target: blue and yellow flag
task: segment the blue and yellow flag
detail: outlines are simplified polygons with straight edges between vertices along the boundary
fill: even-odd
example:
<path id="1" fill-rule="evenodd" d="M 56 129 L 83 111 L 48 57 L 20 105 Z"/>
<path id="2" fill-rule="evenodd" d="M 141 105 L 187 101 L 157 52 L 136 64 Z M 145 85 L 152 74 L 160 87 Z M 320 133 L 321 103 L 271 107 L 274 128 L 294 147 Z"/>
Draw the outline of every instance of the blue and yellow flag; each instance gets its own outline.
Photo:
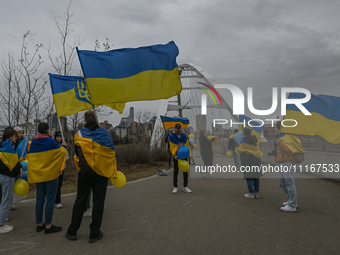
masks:
<path id="1" fill-rule="evenodd" d="M 304 150 L 300 139 L 297 137 L 293 135 L 287 134 L 282 134 L 282 136 L 278 139 L 288 147 L 292 154 L 299 153 L 305 153 L 305 150 Z"/>
<path id="2" fill-rule="evenodd" d="M 261 127 L 261 124 L 255 121 L 251 121 L 249 124 L 256 127 L 252 127 L 248 125 L 248 121 L 252 120 L 251 119 L 245 115 L 239 115 L 239 122 L 244 122 L 245 120 L 245 127 L 242 125 L 244 124 L 239 124 L 239 131 L 242 132 L 243 132 L 244 128 L 249 128 L 252 132 L 250 133 L 258 138 L 260 138 L 262 133 L 264 129 L 264 126 Z"/>
<path id="3" fill-rule="evenodd" d="M 90 130 L 84 127 L 76 134 L 74 142 L 77 146 L 81 147 L 82 152 L 88 165 L 99 175 L 110 178 L 112 177 L 116 178 L 117 174 L 117 167 L 115 155 L 115 148 L 110 135 L 106 130 L 98 128 L 94 131 L 90 131 Z M 77 170 L 80 170 L 79 163 L 79 158 L 75 155 L 74 157 Z"/>
<path id="4" fill-rule="evenodd" d="M 24 140 L 20 142 L 16 149 L 16 152 L 18 156 L 20 164 L 23 160 L 24 161 L 25 158 L 28 153 L 29 137 L 29 135 L 27 135 L 27 136 Z"/>
<path id="5" fill-rule="evenodd" d="M 8 139 L 2 143 L 2 147 L 0 149 L 0 158 L 3 163 L 8 167 L 11 172 L 18 162 L 18 157 L 15 150 L 12 146 L 9 139 Z"/>
<path id="6" fill-rule="evenodd" d="M 255 157 L 260 158 L 264 155 L 263 154 L 260 149 L 259 146 L 260 140 L 257 140 L 257 144 L 250 144 L 246 142 L 243 140 L 241 140 L 238 150 L 241 153 L 253 154 Z"/>
<path id="7" fill-rule="evenodd" d="M 127 48 L 102 52 L 77 50 L 78 55 L 84 75 L 92 103 L 99 105 L 115 102 L 119 102 L 123 103 L 133 101 L 166 99 L 179 94 L 182 90 L 176 58 L 179 53 L 179 51 L 175 43 L 172 41 L 165 45 L 156 45 L 137 48 Z"/>
<path id="8" fill-rule="evenodd" d="M 189 127 L 188 126 L 190 125 L 189 120 L 188 118 L 171 117 L 161 116 L 160 115 L 164 129 L 174 128 L 177 123 L 182 125 L 180 126 L 183 128 Z"/>
<path id="9" fill-rule="evenodd" d="M 31 144 L 29 152 L 27 155 L 28 161 L 27 171 L 28 183 L 37 183 L 50 181 L 55 179 L 59 177 L 63 172 L 67 154 L 66 149 L 58 144 L 55 140 L 49 137 L 39 140 L 34 139 Z"/>
<path id="10" fill-rule="evenodd" d="M 80 111 L 90 110 L 101 105 L 92 105 L 84 78 L 77 76 L 62 76 L 53 74 L 49 74 L 50 78 L 50 83 L 58 118 L 59 117 L 67 116 L 75 114 Z M 116 110 L 120 113 L 122 113 L 125 107 L 125 103 L 111 103 L 105 105 L 111 108 Z"/>
<path id="11" fill-rule="evenodd" d="M 340 97 L 337 97 L 325 95 L 313 95 L 312 93 L 311 98 L 308 102 L 301 104 L 313 115 L 306 115 L 298 108 L 293 104 L 288 104 L 286 110 L 286 114 L 284 118 L 286 121 L 286 125 L 292 126 L 296 123 L 288 119 L 292 119 L 297 121 L 297 125 L 294 127 L 284 127 L 282 124 L 280 132 L 293 134 L 314 136 L 317 135 L 322 137 L 331 143 L 336 144 L 340 144 L 340 110 Z M 290 93 L 289 98 L 294 98 L 296 99 L 305 97 L 305 94 L 301 93 Z"/>
<path id="12" fill-rule="evenodd" d="M 182 137 L 179 137 L 174 133 L 170 135 L 169 139 L 170 151 L 175 158 L 177 152 L 179 148 L 179 144 L 181 143 L 188 148 L 189 148 L 190 152 L 189 157 L 191 157 L 191 150 L 189 142 L 189 140 L 186 134 L 182 133 L 181 136 Z"/>

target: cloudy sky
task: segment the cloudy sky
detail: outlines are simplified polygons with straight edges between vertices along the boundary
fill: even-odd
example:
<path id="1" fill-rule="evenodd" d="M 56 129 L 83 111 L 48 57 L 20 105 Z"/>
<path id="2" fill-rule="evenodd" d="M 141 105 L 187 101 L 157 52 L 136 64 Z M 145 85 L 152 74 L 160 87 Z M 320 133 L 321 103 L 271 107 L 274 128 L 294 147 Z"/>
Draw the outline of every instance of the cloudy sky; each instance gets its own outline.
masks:
<path id="1" fill-rule="evenodd" d="M 96 38 L 103 43 L 107 37 L 113 45 L 112 49 L 128 47 L 136 47 L 157 44 L 164 44 L 172 40 L 178 45 L 180 52 L 177 64 L 194 63 L 203 68 L 215 78 L 322 78 L 340 74 L 340 21 L 339 17 L 340 1 L 332 0 L 306 0 L 264 1 L 244 0 L 240 1 L 220 0 L 189 0 L 183 1 L 169 0 L 73 0 L 71 7 L 73 32 L 69 38 L 71 44 L 76 36 L 83 42 L 79 49 L 93 50 Z M 11 50 L 15 56 L 19 54 L 23 36 L 29 29 L 28 48 L 37 42 L 49 46 L 57 53 L 61 52 L 60 38 L 53 18 L 65 15 L 69 0 L 29 0 L 31 1 L 16 0 L 14 1 L 1 1 L 1 35 L 0 48 L 2 56 Z M 156 103 L 139 104 L 135 103 L 126 105 L 150 109 L 155 113 Z M 116 113 L 108 119 L 116 124 L 121 117 L 128 115 L 128 110 L 121 116 Z M 53 71 L 44 53 L 47 73 Z M 78 75 L 80 67 L 76 60 L 73 75 Z"/>

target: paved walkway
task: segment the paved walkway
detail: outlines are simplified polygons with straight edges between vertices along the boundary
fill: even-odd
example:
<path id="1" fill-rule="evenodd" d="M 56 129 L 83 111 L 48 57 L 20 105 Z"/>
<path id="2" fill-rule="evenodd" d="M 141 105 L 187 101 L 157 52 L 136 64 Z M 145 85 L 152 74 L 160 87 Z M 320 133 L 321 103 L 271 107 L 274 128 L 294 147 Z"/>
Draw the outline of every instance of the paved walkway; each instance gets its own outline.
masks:
<path id="1" fill-rule="evenodd" d="M 54 224 L 63 227 L 63 232 L 49 235 L 35 232 L 34 216 L 35 200 L 30 200 L 18 203 L 16 211 L 10 212 L 10 224 L 14 226 L 14 231 L 1 235 L 0 254 L 129 254 L 278 254 L 339 254 L 340 246 L 339 238 L 340 234 L 340 182 L 321 179 L 296 179 L 299 209 L 297 213 L 280 212 L 281 203 L 285 201 L 285 196 L 276 179 L 261 179 L 260 199 L 244 199 L 243 194 L 247 192 L 245 180 L 217 178 L 205 179 L 189 178 L 189 187 L 194 191 L 190 194 L 183 193 L 181 184 L 178 195 L 172 194 L 172 174 L 166 177 L 156 177 L 129 183 L 123 188 L 108 187 L 102 230 L 105 238 L 94 244 L 88 244 L 90 218 L 84 218 L 78 234 L 78 241 L 71 242 L 63 237 L 71 219 L 71 212 L 76 194 L 62 196 L 63 209 L 54 211 Z M 221 156 L 216 154 L 215 161 L 219 161 Z M 182 181 L 182 174 L 180 173 L 179 185 Z M 201 163 L 196 158 L 196 164 Z"/>

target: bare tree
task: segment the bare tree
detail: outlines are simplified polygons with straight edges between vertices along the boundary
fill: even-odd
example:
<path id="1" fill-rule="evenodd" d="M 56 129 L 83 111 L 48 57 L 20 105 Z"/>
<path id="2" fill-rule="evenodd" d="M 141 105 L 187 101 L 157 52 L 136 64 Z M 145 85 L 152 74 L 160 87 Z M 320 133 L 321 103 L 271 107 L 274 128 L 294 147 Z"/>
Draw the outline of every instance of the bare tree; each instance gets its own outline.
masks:
<path id="1" fill-rule="evenodd" d="M 62 51 L 57 57 L 53 57 L 53 52 L 50 47 L 45 49 L 47 50 L 49 59 L 55 72 L 60 75 L 70 75 L 73 71 L 72 65 L 73 65 L 76 54 L 76 48 L 82 44 L 79 38 L 74 38 L 72 44 L 68 43 L 70 35 L 73 31 L 71 27 L 73 23 L 71 20 L 74 13 L 70 12 L 72 1 L 70 1 L 66 9 L 66 12 L 64 17 L 59 16 L 54 18 L 56 27 L 59 33 L 61 41 Z M 77 113 L 73 115 L 68 117 L 71 121 L 71 129 L 75 132 L 78 126 L 79 121 L 81 118 L 81 113 Z M 54 105 L 53 103 L 49 109 L 49 113 L 51 116 L 54 112 Z"/>
<path id="2" fill-rule="evenodd" d="M 20 88 L 16 84 L 18 77 L 17 75 L 15 61 L 13 57 L 13 53 L 8 52 L 7 59 L 6 61 L 4 57 L 1 63 L 1 67 L 3 75 L 4 81 L 4 92 L 0 94 L 0 98 L 2 102 L 0 104 L 0 108 L 4 116 L 4 119 L 1 119 L 2 123 L 12 126 L 12 124 L 18 124 L 20 116 L 19 105 L 19 100 L 15 100 L 19 95 L 16 90 L 16 88 Z"/>
<path id="3" fill-rule="evenodd" d="M 149 121 L 151 116 L 151 112 L 146 110 L 143 111 L 141 110 L 136 113 L 136 118 L 138 123 L 144 123 Z"/>
<path id="4" fill-rule="evenodd" d="M 39 51 L 43 44 L 37 44 L 34 46 L 34 50 L 33 54 L 30 54 L 27 48 L 26 38 L 29 34 L 29 30 L 23 37 L 23 40 L 19 62 L 19 65 L 17 69 L 23 82 L 19 84 L 21 85 L 20 95 L 20 104 L 23 110 L 23 118 L 26 124 L 26 132 L 27 134 L 29 124 L 32 119 L 37 117 L 37 116 L 41 117 L 39 111 L 38 105 L 42 103 L 44 100 L 45 85 L 47 84 L 47 80 L 43 78 L 45 74 L 45 71 L 39 73 L 39 69 L 43 62 L 39 53 Z"/>

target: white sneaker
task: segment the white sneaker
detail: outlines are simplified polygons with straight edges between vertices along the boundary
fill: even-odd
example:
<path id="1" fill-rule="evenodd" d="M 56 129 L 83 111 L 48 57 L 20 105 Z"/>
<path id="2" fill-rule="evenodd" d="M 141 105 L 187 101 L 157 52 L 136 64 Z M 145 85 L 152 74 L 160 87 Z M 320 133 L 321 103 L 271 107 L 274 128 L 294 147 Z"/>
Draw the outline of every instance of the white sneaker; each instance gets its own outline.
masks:
<path id="1" fill-rule="evenodd" d="M 57 209 L 61 209 L 62 208 L 62 204 L 60 203 L 54 205 Z"/>
<path id="2" fill-rule="evenodd" d="M 244 194 L 244 197 L 247 198 L 251 198 L 251 199 L 255 198 L 254 194 L 246 193 L 248 194 Z"/>
<path id="3" fill-rule="evenodd" d="M 255 198 L 259 198 L 260 197 L 258 193 L 256 193 L 254 194 Z"/>
<path id="4" fill-rule="evenodd" d="M 283 202 L 284 207 L 285 206 L 289 204 L 288 200 L 287 202 Z M 296 208 L 298 208 L 298 205 L 296 205 Z"/>
<path id="5" fill-rule="evenodd" d="M 173 194 L 177 194 L 178 192 L 178 188 L 176 187 L 175 186 L 172 192 Z"/>
<path id="6" fill-rule="evenodd" d="M 183 190 L 185 193 L 191 193 L 192 192 L 188 187 L 184 187 Z"/>
<path id="7" fill-rule="evenodd" d="M 83 217 L 91 217 L 92 215 L 92 209 L 88 208 L 90 209 L 86 209 L 88 210 L 83 213 Z"/>
<path id="8" fill-rule="evenodd" d="M 291 212 L 295 212 L 298 210 L 295 208 L 291 207 L 288 205 L 285 206 L 280 208 L 282 210 L 280 211 Z"/>
<path id="9" fill-rule="evenodd" d="M 0 227 L 0 233 L 7 233 L 12 231 L 13 230 L 13 226 L 11 226 L 6 224 Z"/>

